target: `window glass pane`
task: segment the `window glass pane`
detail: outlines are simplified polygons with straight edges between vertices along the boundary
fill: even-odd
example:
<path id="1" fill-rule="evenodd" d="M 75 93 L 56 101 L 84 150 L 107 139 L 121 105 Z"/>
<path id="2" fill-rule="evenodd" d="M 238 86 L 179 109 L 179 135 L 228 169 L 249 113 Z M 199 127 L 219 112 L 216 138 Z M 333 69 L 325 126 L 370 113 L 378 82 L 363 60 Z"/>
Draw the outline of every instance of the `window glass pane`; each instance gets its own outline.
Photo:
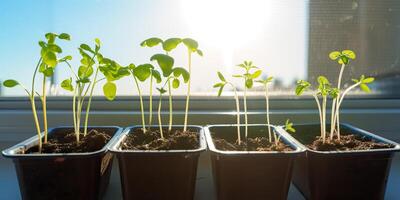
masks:
<path id="1" fill-rule="evenodd" d="M 304 79 L 314 82 L 317 75 L 325 75 L 335 84 L 341 66 L 328 58 L 328 53 L 334 50 L 353 49 L 358 57 L 346 67 L 344 74 L 344 84 L 350 84 L 352 78 L 357 78 L 362 74 L 376 77 L 377 81 L 372 85 L 372 89 L 386 95 L 396 95 L 399 82 L 399 40 L 400 2 L 367 0 L 361 1 L 287 0 L 282 1 L 274 0 L 200 0 L 122 0 L 118 1 L 106 0 L 44 0 L 18 1 L 6 0 L 1 3 L 0 26 L 4 27 L 0 33 L 0 70 L 0 80 L 15 78 L 28 87 L 31 83 L 31 77 L 40 53 L 39 40 L 43 40 L 46 32 L 68 32 L 73 39 L 69 42 L 60 42 L 64 55 L 72 55 L 75 69 L 79 67 L 80 57 L 77 48 L 82 43 L 94 44 L 93 39 L 99 37 L 102 42 L 102 53 L 107 57 L 113 58 L 123 65 L 148 63 L 153 54 L 162 52 L 160 47 L 151 49 L 140 47 L 141 41 L 150 37 L 159 37 L 165 39 L 171 37 L 191 37 L 198 41 L 204 57 L 193 55 L 192 74 L 192 90 L 194 94 L 202 95 L 207 94 L 215 95 L 217 91 L 211 87 L 219 80 L 215 72 L 221 71 L 242 89 L 242 83 L 230 76 L 241 71 L 235 65 L 249 59 L 264 71 L 263 76 L 274 76 L 275 81 L 271 90 L 276 94 L 292 94 L 297 80 Z M 70 76 L 67 65 L 57 66 L 55 77 L 46 84 L 52 84 L 51 94 L 56 95 L 69 95 L 59 87 L 61 81 Z M 118 95 L 137 95 L 137 90 L 130 76 L 118 81 Z M 185 47 L 181 46 L 171 53 L 177 66 L 188 68 Z M 1 94 L 7 96 L 24 95 L 23 90 L 1 88 Z M 96 86 L 95 95 L 102 95 L 102 83 Z M 186 94 L 186 85 L 175 91 L 175 94 Z M 150 85 L 143 82 L 143 93 L 148 94 Z M 38 77 L 36 84 L 37 88 L 41 87 L 42 78 Z M 258 85 L 255 90 L 262 91 Z"/>

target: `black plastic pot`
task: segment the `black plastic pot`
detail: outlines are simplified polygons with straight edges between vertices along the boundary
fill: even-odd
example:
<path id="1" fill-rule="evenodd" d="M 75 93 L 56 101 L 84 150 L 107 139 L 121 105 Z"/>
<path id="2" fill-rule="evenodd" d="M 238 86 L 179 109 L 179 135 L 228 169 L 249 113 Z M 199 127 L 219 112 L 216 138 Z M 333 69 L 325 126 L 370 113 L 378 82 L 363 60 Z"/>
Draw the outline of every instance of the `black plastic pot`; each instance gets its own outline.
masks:
<path id="1" fill-rule="evenodd" d="M 113 157 L 111 153 L 107 152 L 108 145 L 115 139 L 118 134 L 122 132 L 122 128 L 111 126 L 100 126 L 98 127 L 89 127 L 89 129 L 95 129 L 104 132 L 112 137 L 109 143 L 100 150 L 94 152 L 84 153 L 72 153 L 36 154 L 23 154 L 21 153 L 38 143 L 37 135 L 28 139 L 2 152 L 3 156 L 13 159 L 15 166 L 19 184 L 22 199 L 38 199 L 43 200 L 52 199 L 57 199 L 96 200 L 102 197 L 108 185 L 112 166 L 112 161 Z M 74 129 L 70 127 L 59 127 L 57 128 L 49 129 L 49 137 L 62 129 Z"/>
<path id="2" fill-rule="evenodd" d="M 383 149 L 375 149 L 360 151 L 315 151 L 308 148 L 303 144 L 310 144 L 320 132 L 320 124 L 295 125 L 296 133 L 292 134 L 284 133 L 284 129 L 278 128 L 279 131 L 296 139 L 296 143 L 306 149 L 306 152 L 301 155 L 296 159 L 293 171 L 293 183 L 307 199 L 316 200 L 324 199 L 325 200 L 350 199 L 348 200 L 363 199 L 373 200 L 376 199 L 384 199 L 387 181 L 392 159 L 395 152 L 400 150 L 400 146 L 396 143 L 368 132 L 347 124 L 341 124 L 341 132 L 355 134 L 365 136 L 376 141 L 395 145 L 395 148 Z"/>
<path id="3" fill-rule="evenodd" d="M 124 131 L 114 143 L 110 146 L 109 150 L 117 156 L 119 164 L 123 197 L 125 200 L 129 199 L 148 200 L 186 200 L 193 199 L 196 179 L 198 159 L 201 152 L 206 149 L 206 144 L 202 127 L 198 126 L 188 126 L 188 130 L 198 132 L 200 145 L 198 149 L 190 150 L 157 150 L 152 151 L 132 150 L 121 150 L 121 144 L 125 139 L 127 135 L 131 133 L 133 129 L 141 128 L 141 126 L 134 126 L 126 129 Z M 182 129 L 184 126 L 173 126 L 173 130 Z M 152 128 L 158 128 L 156 125 Z"/>
<path id="4" fill-rule="evenodd" d="M 284 136 L 281 137 L 281 141 L 290 146 L 294 151 L 282 152 L 238 151 L 222 151 L 215 148 L 213 140 L 213 136 L 217 136 L 226 140 L 234 142 L 237 138 L 236 125 L 213 125 L 205 128 L 207 142 L 211 155 L 213 176 L 217 192 L 217 198 L 220 200 L 238 200 L 249 199 L 253 200 L 266 199 L 280 200 L 287 199 L 287 196 L 292 174 L 292 168 L 295 157 L 299 154 L 304 151 L 289 139 Z M 266 125 L 249 125 L 249 137 L 264 136 L 268 135 Z M 242 138 L 244 138 L 244 128 L 242 125 L 241 130 Z M 275 127 L 271 128 L 275 133 Z"/>

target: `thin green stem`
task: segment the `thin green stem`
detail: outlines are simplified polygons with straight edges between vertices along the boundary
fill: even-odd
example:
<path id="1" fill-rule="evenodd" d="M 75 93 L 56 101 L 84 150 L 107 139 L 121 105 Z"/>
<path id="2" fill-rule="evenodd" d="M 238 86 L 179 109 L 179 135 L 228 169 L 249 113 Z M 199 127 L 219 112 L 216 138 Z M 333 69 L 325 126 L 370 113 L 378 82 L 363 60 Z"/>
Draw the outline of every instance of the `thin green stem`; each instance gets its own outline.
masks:
<path id="1" fill-rule="evenodd" d="M 158 113 L 159 128 L 160 134 L 162 139 L 164 139 L 163 131 L 162 127 L 161 114 L 162 99 L 162 95 L 161 92 L 159 98 Z"/>
<path id="2" fill-rule="evenodd" d="M 271 144 L 272 140 L 271 130 L 270 123 L 269 108 L 269 96 L 268 87 L 267 83 L 264 85 L 265 89 L 265 93 L 266 105 L 267 119 L 268 131 L 269 141 Z"/>
<path id="3" fill-rule="evenodd" d="M 323 96 L 322 109 L 322 123 L 323 129 L 322 127 L 323 135 L 323 143 L 325 143 L 326 139 L 326 109 L 327 97 L 325 96 Z"/>
<path id="4" fill-rule="evenodd" d="M 37 132 L 38 137 L 39 149 L 39 153 L 43 152 L 42 151 L 42 137 L 40 125 L 38 118 L 38 115 L 36 110 L 35 99 L 35 80 L 38 69 L 42 61 L 42 58 L 40 58 L 35 68 L 35 70 L 32 79 L 32 89 L 30 94 L 30 98 L 33 115 Z"/>
<path id="5" fill-rule="evenodd" d="M 43 75 L 42 93 L 42 102 L 43 116 L 44 134 L 44 143 L 47 143 L 48 136 L 48 132 L 47 115 L 47 111 L 46 94 L 46 77 L 47 76 Z"/>
<path id="6" fill-rule="evenodd" d="M 187 92 L 186 101 L 185 113 L 184 120 L 184 130 L 182 131 L 186 132 L 187 130 L 188 113 L 190 97 L 191 83 L 191 53 L 189 49 L 188 56 L 188 64 L 189 76 Z"/>
<path id="7" fill-rule="evenodd" d="M 316 94 L 313 95 L 313 96 L 317 104 L 318 109 L 319 113 L 320 125 L 320 132 L 322 138 L 323 136 L 323 127 L 322 112 L 320 102 Z"/>
<path id="8" fill-rule="evenodd" d="M 77 91 L 78 83 L 74 89 L 73 94 L 73 117 L 74 125 L 75 135 L 79 134 L 79 132 L 77 128 L 77 123 L 76 102 Z"/>
<path id="9" fill-rule="evenodd" d="M 172 105 L 172 95 L 171 82 L 169 78 L 168 81 L 168 85 L 169 101 L 169 124 L 168 131 L 169 133 L 172 129 L 172 119 L 173 121 L 172 112 L 173 112 Z"/>
<path id="10" fill-rule="evenodd" d="M 247 88 L 245 84 L 244 93 L 244 107 L 245 123 L 245 135 L 247 141 L 248 133 L 248 125 L 247 110 Z"/>
<path id="11" fill-rule="evenodd" d="M 337 87 L 339 92 L 338 97 L 336 99 L 336 110 L 334 114 L 337 117 L 335 117 L 337 125 L 337 130 L 338 140 L 340 140 L 340 134 L 339 117 L 339 110 L 338 105 L 339 107 L 339 101 L 341 94 L 340 90 L 341 88 L 341 84 L 343 73 L 345 68 L 345 64 L 343 63 L 341 67 L 340 73 L 339 74 L 338 83 Z"/>
<path id="12" fill-rule="evenodd" d="M 94 88 L 97 82 L 97 79 L 99 68 L 97 68 L 95 74 L 93 82 L 92 81 L 91 86 L 90 93 L 87 106 L 86 111 L 85 121 L 84 128 L 84 136 L 88 135 L 87 134 L 88 124 L 89 115 L 91 104 L 91 102 L 93 94 Z"/>
<path id="13" fill-rule="evenodd" d="M 132 74 L 137 88 L 139 96 L 140 102 L 141 113 L 142 119 L 142 124 L 143 132 L 146 133 L 145 117 L 144 113 L 144 109 L 142 96 L 138 81 L 136 77 Z"/>
<path id="14" fill-rule="evenodd" d="M 153 95 L 153 77 L 151 73 L 150 78 L 150 85 L 149 92 L 150 90 L 149 97 L 149 125 L 148 127 L 150 131 L 152 125 L 153 109 L 153 103 L 152 99 Z"/>
<path id="15" fill-rule="evenodd" d="M 238 143 L 240 146 L 241 142 L 240 125 L 240 107 L 239 98 L 238 96 L 236 87 L 231 83 L 227 83 L 230 85 L 231 85 L 234 91 L 235 101 L 236 105 L 236 109 L 237 115 L 236 113 L 237 119 L 237 131 Z"/>

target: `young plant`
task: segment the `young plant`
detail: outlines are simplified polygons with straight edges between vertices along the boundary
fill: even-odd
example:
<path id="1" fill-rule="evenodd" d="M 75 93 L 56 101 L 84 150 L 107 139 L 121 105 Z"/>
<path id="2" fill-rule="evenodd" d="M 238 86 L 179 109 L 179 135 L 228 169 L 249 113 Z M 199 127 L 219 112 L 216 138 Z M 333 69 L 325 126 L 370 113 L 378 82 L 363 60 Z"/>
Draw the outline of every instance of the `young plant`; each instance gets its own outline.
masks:
<path id="1" fill-rule="evenodd" d="M 321 137 L 324 144 L 326 141 L 326 110 L 327 98 L 329 95 L 336 99 L 337 94 L 337 90 L 336 88 L 332 88 L 330 83 L 327 78 L 323 76 L 319 76 L 317 80 L 318 82 L 318 86 L 315 92 L 313 92 L 312 96 L 313 96 L 317 104 L 319 113 L 320 123 L 320 127 Z M 299 80 L 297 83 L 296 91 L 296 95 L 301 95 L 304 91 L 308 90 L 311 86 L 312 85 L 308 82 L 303 80 Z M 319 97 L 320 95 L 322 98 L 322 103 L 320 102 Z"/>
<path id="2" fill-rule="evenodd" d="M 266 77 L 265 79 L 256 80 L 256 82 L 257 82 L 263 85 L 263 86 L 265 93 L 264 93 L 266 105 L 266 119 L 268 126 L 268 131 L 269 141 L 271 144 L 272 140 L 272 134 L 270 124 L 269 106 L 269 93 L 268 84 L 272 82 L 273 78 L 271 75 L 270 77 Z"/>
<path id="3" fill-rule="evenodd" d="M 139 95 L 141 112 L 142 120 L 142 128 L 144 133 L 146 133 L 146 129 L 144 112 L 144 108 L 142 95 L 140 86 L 138 81 L 143 82 L 150 78 L 151 85 L 152 85 L 152 81 L 154 77 L 159 84 L 161 81 L 161 77 L 158 71 L 154 70 L 154 69 L 153 65 L 149 64 L 144 64 L 137 66 L 133 65 L 135 64 L 130 64 L 127 69 L 128 69 L 134 80 Z M 149 123 L 151 123 L 150 120 L 152 119 L 149 119 Z"/>
<path id="4" fill-rule="evenodd" d="M 168 131 L 170 132 L 172 129 L 172 88 L 176 89 L 180 86 L 180 82 L 179 78 L 182 77 L 185 84 L 189 81 L 190 77 L 189 73 L 183 68 L 179 67 L 174 67 L 174 59 L 170 56 L 166 54 L 155 54 L 149 59 L 152 61 L 156 61 L 162 72 L 162 76 L 165 78 L 165 82 L 162 88 L 164 88 L 167 84 L 167 89 L 169 97 L 169 107 L 170 113 Z M 160 98 L 162 98 L 161 95 Z"/>
<path id="5" fill-rule="evenodd" d="M 189 78 L 191 74 L 192 58 L 192 54 L 196 52 L 198 55 L 203 56 L 203 55 L 202 51 L 198 49 L 198 42 L 190 38 L 186 38 L 182 39 L 178 38 L 170 38 L 164 41 L 163 40 L 159 38 L 154 37 L 146 40 L 141 43 L 142 48 L 143 47 L 153 47 L 158 45 L 161 44 L 163 49 L 164 50 L 166 55 L 170 55 L 168 54 L 173 50 L 181 43 L 182 43 L 186 46 L 188 54 L 188 68 Z M 187 124 L 188 114 L 190 95 L 191 88 L 191 84 L 190 77 L 187 82 L 188 88 L 187 86 L 186 104 L 185 108 L 184 125 L 184 133 L 187 129 Z M 172 121 L 172 107 L 170 106 L 170 121 Z M 173 99 L 169 99 L 170 105 L 172 101 L 172 100 Z"/>
<path id="6" fill-rule="evenodd" d="M 198 49 L 198 42 L 190 38 L 184 38 L 183 40 L 182 38 L 182 43 L 187 47 L 188 57 L 188 72 L 190 77 L 191 75 L 192 57 L 192 53 L 196 52 L 198 55 L 203 56 L 203 55 L 202 51 Z M 187 85 L 186 105 L 185 107 L 184 126 L 184 131 L 183 129 L 184 133 L 187 129 L 188 113 L 190 96 L 191 84 L 191 79 L 189 79 Z"/>
<path id="7" fill-rule="evenodd" d="M 126 76 L 127 72 L 123 71 L 121 66 L 114 61 L 108 58 L 104 58 L 100 52 L 100 39 L 95 39 L 95 46 L 94 51 L 88 44 L 81 44 L 78 49 L 82 57 L 81 61 L 81 65 L 78 69 L 78 73 L 76 73 L 67 59 L 63 60 L 68 66 L 74 77 L 74 82 L 72 77 L 66 79 L 61 83 L 61 87 L 68 91 L 73 92 L 73 110 L 74 130 L 77 144 L 80 140 L 80 132 L 82 111 L 86 96 L 89 94 L 89 99 L 87 103 L 83 136 L 87 136 L 88 123 L 91 101 L 95 85 L 102 80 L 107 79 L 107 81 L 103 86 L 103 90 L 104 94 L 109 101 L 115 99 L 117 87 L 114 81 Z M 98 79 L 98 72 L 101 71 L 106 78 Z M 97 68 L 93 77 L 93 72 L 97 62 Z"/>
<path id="8" fill-rule="evenodd" d="M 56 34 L 52 33 L 45 34 L 46 41 L 39 41 L 39 45 L 41 48 L 40 57 L 38 62 L 33 73 L 31 90 L 30 91 L 23 85 L 17 81 L 12 79 L 7 80 L 2 83 L 6 87 L 12 87 L 19 86 L 23 88 L 27 94 L 29 98 L 34 119 L 34 121 L 38 137 L 38 141 L 39 153 L 41 153 L 43 144 L 41 130 L 35 103 L 35 95 L 39 96 L 42 102 L 43 115 L 44 137 L 44 143 L 47 143 L 48 135 L 47 112 L 47 101 L 46 99 L 47 95 L 46 82 L 47 78 L 53 76 L 55 68 L 61 60 L 65 59 L 69 59 L 72 57 L 68 56 L 59 60 L 57 56 L 62 53 L 62 49 L 55 43 L 57 39 L 66 40 L 70 40 L 70 36 L 66 33 Z M 42 91 L 42 96 L 35 90 L 35 84 L 36 76 L 38 71 L 43 74 Z"/>
<path id="9" fill-rule="evenodd" d="M 246 71 L 242 74 L 237 75 L 233 75 L 233 77 L 240 78 L 242 78 L 244 81 L 244 97 L 243 95 L 244 101 L 244 107 L 245 127 L 245 136 L 247 139 L 248 131 L 248 126 L 247 107 L 247 89 L 251 89 L 253 86 L 254 80 L 260 76 L 262 72 L 261 70 L 256 70 L 255 72 L 251 73 L 251 70 L 254 69 L 258 69 L 258 67 L 254 66 L 252 62 L 253 61 L 244 61 L 244 63 L 237 65 L 239 67 L 244 69 Z"/>
<path id="10" fill-rule="evenodd" d="M 337 61 L 341 66 L 340 72 L 339 73 L 337 89 L 338 89 L 338 93 L 337 98 L 332 99 L 332 105 L 331 110 L 332 108 L 331 115 L 331 126 L 330 133 L 331 139 L 333 139 L 333 135 L 337 124 L 337 133 L 339 141 L 340 139 L 340 130 L 339 123 L 340 125 L 339 118 L 339 105 L 338 107 L 340 97 L 342 76 L 345 68 L 348 63 L 356 58 L 356 54 L 351 50 L 343 50 L 342 52 L 336 51 L 334 51 L 329 54 L 329 58 L 332 60 L 337 60 Z"/>
<path id="11" fill-rule="evenodd" d="M 217 83 L 212 87 L 217 88 L 219 88 L 218 93 L 218 97 L 220 97 L 226 85 L 230 85 L 232 88 L 234 92 L 234 96 L 236 105 L 237 117 L 237 136 L 238 140 L 237 140 L 239 145 L 241 144 L 240 125 L 240 110 L 239 99 L 236 87 L 234 84 L 226 80 L 222 73 L 221 72 L 217 72 L 217 74 L 221 82 Z"/>

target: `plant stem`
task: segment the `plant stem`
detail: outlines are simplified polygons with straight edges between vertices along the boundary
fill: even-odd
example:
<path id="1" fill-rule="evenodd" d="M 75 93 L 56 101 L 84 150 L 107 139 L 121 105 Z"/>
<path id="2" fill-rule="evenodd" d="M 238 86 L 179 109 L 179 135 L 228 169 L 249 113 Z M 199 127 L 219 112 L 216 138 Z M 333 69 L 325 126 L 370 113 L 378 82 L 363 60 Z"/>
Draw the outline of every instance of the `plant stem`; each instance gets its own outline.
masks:
<path id="1" fill-rule="evenodd" d="M 44 133 L 44 143 L 47 143 L 48 130 L 47 119 L 47 111 L 46 94 L 46 77 L 47 76 L 43 75 L 42 94 L 42 101 L 43 117 Z"/>
<path id="2" fill-rule="evenodd" d="M 336 99 L 336 109 L 334 115 L 336 116 L 335 118 L 337 125 L 337 130 L 338 140 L 340 140 L 340 133 L 339 116 L 339 107 L 338 109 L 339 104 L 339 100 L 341 95 L 339 94 L 341 94 L 340 90 L 341 88 L 341 84 L 343 73 L 345 68 L 345 64 L 344 63 L 341 65 L 341 69 L 339 74 L 338 83 L 337 87 L 339 92 L 338 97 Z"/>
<path id="3" fill-rule="evenodd" d="M 89 115 L 91 104 L 91 102 L 92 98 L 95 85 L 96 85 L 97 77 L 99 69 L 100 68 L 97 68 L 95 74 L 93 82 L 91 84 L 90 95 L 89 97 L 87 106 L 85 116 L 86 114 L 85 118 L 84 131 L 84 136 L 88 135 L 87 134 L 88 124 Z"/>
<path id="4" fill-rule="evenodd" d="M 77 123 L 76 102 L 77 91 L 78 83 L 74 89 L 73 94 L 73 117 L 74 125 L 75 135 L 78 135 L 79 133 L 77 126 Z"/>
<path id="5" fill-rule="evenodd" d="M 159 100 L 158 111 L 158 115 L 159 127 L 161 138 L 164 139 L 164 137 L 162 128 L 161 113 L 162 99 L 162 95 L 160 92 Z"/>
<path id="6" fill-rule="evenodd" d="M 247 141 L 248 133 L 248 126 L 247 111 L 247 99 L 246 101 L 247 97 L 246 99 L 247 93 L 247 88 L 245 84 L 244 93 L 244 107 L 245 123 L 245 137 Z"/>
<path id="7" fill-rule="evenodd" d="M 235 87 L 232 83 L 229 83 L 232 87 L 234 91 L 236 107 L 237 115 L 237 131 L 238 143 L 240 146 L 241 142 L 240 125 L 240 106 L 239 99 L 236 88 Z"/>
<path id="8" fill-rule="evenodd" d="M 139 84 L 136 77 L 133 74 L 133 76 L 136 86 L 137 87 L 140 101 L 141 114 L 142 118 L 142 124 L 143 132 L 146 133 L 145 121 L 143 101 L 141 91 L 139 85 Z"/>
<path id="9" fill-rule="evenodd" d="M 265 90 L 266 107 L 267 117 L 268 132 L 269 140 L 270 144 L 272 142 L 272 138 L 270 124 L 269 108 L 269 97 L 268 88 L 267 84 L 264 84 Z"/>
<path id="10" fill-rule="evenodd" d="M 323 143 L 325 143 L 326 139 L 326 108 L 327 100 L 327 96 L 323 96 L 322 111 L 322 125 L 323 129 L 322 127 L 323 135 Z"/>
<path id="11" fill-rule="evenodd" d="M 78 91 L 78 102 L 77 111 L 76 116 L 77 114 L 76 120 L 77 118 L 76 138 L 76 142 L 79 143 L 80 139 L 80 124 L 81 118 L 82 102 L 82 95 L 83 89 L 81 84 L 79 82 Z"/>
<path id="12" fill-rule="evenodd" d="M 173 121 L 172 114 L 173 110 L 172 109 L 172 100 L 171 85 L 170 79 L 168 79 L 168 85 L 169 101 L 169 124 L 168 131 L 169 133 L 172 129 L 172 119 Z"/>
<path id="13" fill-rule="evenodd" d="M 150 78 L 150 87 L 149 102 L 149 124 L 148 128 L 150 131 L 152 124 L 152 117 L 153 113 L 152 115 L 153 107 L 152 109 L 153 105 L 152 97 L 153 95 L 153 78 L 151 73 Z"/>
<path id="14" fill-rule="evenodd" d="M 320 125 L 320 133 L 322 138 L 323 136 L 323 126 L 322 113 L 321 106 L 318 98 L 316 94 L 313 95 L 313 96 L 317 104 L 319 113 Z"/>
<path id="15" fill-rule="evenodd" d="M 42 151 L 42 137 L 39 120 L 38 119 L 38 115 L 36 110 L 35 99 L 35 78 L 39 67 L 42 60 L 42 58 L 40 58 L 36 66 L 32 79 L 32 87 L 31 91 L 30 96 L 31 105 L 34 119 L 37 132 L 38 137 L 39 149 L 39 153 L 43 152 Z"/>
<path id="16" fill-rule="evenodd" d="M 191 53 L 189 49 L 188 56 L 188 65 L 189 75 L 188 86 L 186 100 L 185 116 L 184 119 L 184 132 L 186 132 L 187 128 L 188 111 L 189 105 L 190 96 L 191 82 Z"/>
<path id="17" fill-rule="evenodd" d="M 336 124 L 335 109 L 336 111 L 336 98 L 335 98 L 333 99 L 332 100 L 331 114 L 331 118 L 330 133 L 330 138 L 332 141 L 333 137 L 333 136 Z"/>

